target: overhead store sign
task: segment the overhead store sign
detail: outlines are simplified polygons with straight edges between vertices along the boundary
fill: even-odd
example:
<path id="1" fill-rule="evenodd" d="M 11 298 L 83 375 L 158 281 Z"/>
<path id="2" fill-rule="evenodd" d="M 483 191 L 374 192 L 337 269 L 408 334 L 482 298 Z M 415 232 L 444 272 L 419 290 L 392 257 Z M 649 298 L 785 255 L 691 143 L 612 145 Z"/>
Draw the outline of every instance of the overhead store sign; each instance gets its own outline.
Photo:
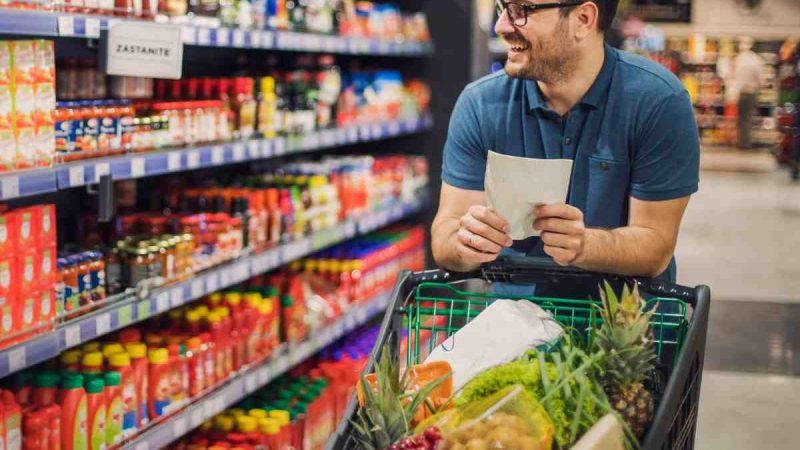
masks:
<path id="1" fill-rule="evenodd" d="M 103 39 L 106 73 L 110 75 L 146 77 L 156 78 L 179 79 L 182 73 L 183 45 L 180 26 L 165 24 L 156 24 L 143 22 L 118 22 L 110 25 L 105 39 Z"/>
<path id="2" fill-rule="evenodd" d="M 683 22 L 687 23 L 691 22 L 692 0 L 631 0 L 626 8 L 626 12 L 647 21 L 656 22 Z"/>

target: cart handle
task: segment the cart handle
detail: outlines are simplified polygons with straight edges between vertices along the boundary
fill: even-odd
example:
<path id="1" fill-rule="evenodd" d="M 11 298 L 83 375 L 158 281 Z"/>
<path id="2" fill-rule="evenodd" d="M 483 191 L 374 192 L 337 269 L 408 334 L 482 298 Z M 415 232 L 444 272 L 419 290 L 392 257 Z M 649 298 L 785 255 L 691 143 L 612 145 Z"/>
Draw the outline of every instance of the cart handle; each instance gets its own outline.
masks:
<path id="1" fill-rule="evenodd" d="M 656 279 L 643 277 L 634 277 L 588 271 L 570 266 L 560 266 L 548 258 L 536 257 L 503 256 L 494 261 L 483 264 L 478 270 L 470 272 L 450 272 L 439 270 L 430 270 L 413 274 L 412 278 L 414 282 L 435 281 L 453 281 L 462 279 L 481 278 L 491 282 L 507 282 L 519 284 L 532 284 L 544 282 L 560 282 L 571 279 L 602 278 L 636 285 L 643 291 L 659 296 L 679 299 L 685 301 L 694 307 L 697 301 L 696 289 Z"/>

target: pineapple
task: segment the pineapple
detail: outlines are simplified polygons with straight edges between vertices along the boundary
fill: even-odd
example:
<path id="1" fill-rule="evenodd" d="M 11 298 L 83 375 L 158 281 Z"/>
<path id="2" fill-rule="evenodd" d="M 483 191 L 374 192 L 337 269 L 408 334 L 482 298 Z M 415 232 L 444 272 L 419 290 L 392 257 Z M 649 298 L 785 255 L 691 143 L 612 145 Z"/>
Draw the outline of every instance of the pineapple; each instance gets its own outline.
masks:
<path id="1" fill-rule="evenodd" d="M 654 368 L 656 357 L 649 335 L 649 321 L 654 311 L 644 312 L 646 302 L 639 294 L 637 286 L 632 291 L 625 285 L 620 299 L 606 281 L 604 290 L 600 290 L 602 305 L 600 312 L 604 321 L 599 329 L 595 329 L 593 339 L 595 349 L 602 351 L 604 354 L 599 364 L 600 370 L 599 378 L 611 405 L 627 423 L 636 436 L 641 438 L 649 426 L 654 414 L 654 400 L 652 394 L 645 388 L 644 383 Z"/>
<path id="2" fill-rule="evenodd" d="M 353 435 L 360 450 L 383 450 L 410 434 L 412 430 L 411 425 L 416 412 L 423 404 L 430 394 L 450 376 L 449 374 L 423 386 L 416 392 L 408 393 L 409 383 L 408 370 L 401 377 L 399 366 L 391 360 L 388 344 L 382 350 L 380 360 L 375 366 L 375 378 L 374 389 L 362 373 L 358 388 L 363 397 L 363 402 L 357 412 L 355 420 L 351 422 L 355 431 Z"/>

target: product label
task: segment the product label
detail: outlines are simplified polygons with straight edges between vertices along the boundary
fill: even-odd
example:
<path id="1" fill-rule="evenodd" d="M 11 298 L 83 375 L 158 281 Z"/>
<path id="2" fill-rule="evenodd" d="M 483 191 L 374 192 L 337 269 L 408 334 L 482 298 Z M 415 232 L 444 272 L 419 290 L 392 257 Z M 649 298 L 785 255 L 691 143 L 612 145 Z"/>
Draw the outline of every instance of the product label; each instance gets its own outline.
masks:
<path id="1" fill-rule="evenodd" d="M 33 256 L 27 256 L 24 261 L 23 275 L 23 279 L 25 283 L 29 284 L 33 282 L 34 276 L 34 265 Z"/>
<path id="2" fill-rule="evenodd" d="M 69 120 L 57 122 L 55 128 L 56 139 L 55 144 L 57 152 L 66 153 L 75 151 L 76 139 L 76 132 L 75 121 Z"/>
<path id="3" fill-rule="evenodd" d="M 8 450 L 21 450 L 22 446 L 21 423 L 20 416 L 16 414 L 6 416 L 6 445 Z"/>
<path id="4" fill-rule="evenodd" d="M 0 309 L 0 313 L 2 313 L 2 329 L 4 333 L 10 333 L 13 328 L 13 323 L 12 312 L 10 306 L 5 306 Z"/>
<path id="5" fill-rule="evenodd" d="M 24 300 L 23 319 L 23 325 L 26 329 L 30 327 L 33 323 L 34 311 L 34 301 L 35 300 L 31 299 Z"/>
<path id="6" fill-rule="evenodd" d="M 51 313 L 52 308 L 51 303 L 51 297 L 49 293 L 46 292 L 42 294 L 41 301 L 40 309 L 42 317 L 49 317 Z"/>
<path id="7" fill-rule="evenodd" d="M 103 150 L 117 149 L 121 148 L 121 142 L 119 124 L 118 119 L 110 117 L 105 117 L 100 120 L 100 126 L 98 140 L 98 149 Z"/>
<path id="8" fill-rule="evenodd" d="M 75 413 L 73 427 L 72 425 L 73 434 L 72 439 L 73 445 L 73 449 L 87 449 L 87 401 L 84 396 L 77 405 L 77 409 Z"/>
<path id="9" fill-rule="evenodd" d="M 26 212 L 22 214 L 22 222 L 20 232 L 22 240 L 29 240 L 31 237 L 31 223 L 32 219 L 31 214 L 32 213 Z"/>
<path id="10" fill-rule="evenodd" d="M 44 233 L 49 233 L 52 228 L 52 224 L 51 209 L 46 207 L 41 209 L 41 214 L 42 222 L 41 226 Z"/>
<path id="11" fill-rule="evenodd" d="M 120 144 L 122 148 L 129 149 L 132 145 L 134 134 L 134 118 L 130 116 L 126 116 L 121 118 L 119 122 L 120 136 Z"/>
<path id="12" fill-rule="evenodd" d="M 43 278 L 50 275 L 52 271 L 51 252 L 50 250 L 44 250 L 42 254 L 41 274 Z"/>
<path id="13" fill-rule="evenodd" d="M 122 387 L 122 401 L 123 405 L 122 428 L 124 430 L 134 430 L 137 426 L 137 418 L 136 391 L 136 387 L 133 381 L 130 378 L 124 381 Z"/>
<path id="14" fill-rule="evenodd" d="M 95 118 L 90 118 L 83 121 L 83 145 L 81 150 L 86 151 L 96 151 L 98 147 L 99 123 L 99 119 Z"/>
<path id="15" fill-rule="evenodd" d="M 105 408 L 98 408 L 92 422 L 92 427 L 90 435 L 91 442 L 91 450 L 106 450 L 106 413 Z"/>
<path id="16" fill-rule="evenodd" d="M 122 441 L 123 417 L 123 406 L 122 399 L 118 396 L 114 396 L 108 404 L 108 408 L 106 424 L 106 445 L 111 446 L 116 444 Z"/>
<path id="17" fill-rule="evenodd" d="M 8 239 L 8 234 L 6 222 L 5 218 L 0 217 L 0 243 L 5 243 Z"/>

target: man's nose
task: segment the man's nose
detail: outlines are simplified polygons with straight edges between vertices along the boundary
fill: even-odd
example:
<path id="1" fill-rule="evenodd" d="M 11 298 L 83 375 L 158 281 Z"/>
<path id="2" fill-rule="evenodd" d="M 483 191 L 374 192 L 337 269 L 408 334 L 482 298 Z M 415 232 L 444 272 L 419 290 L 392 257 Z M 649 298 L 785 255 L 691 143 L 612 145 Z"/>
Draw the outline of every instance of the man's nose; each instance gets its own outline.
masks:
<path id="1" fill-rule="evenodd" d="M 502 36 L 505 34 L 510 34 L 515 32 L 516 30 L 512 23 L 508 14 L 506 10 L 503 10 L 502 14 L 500 14 L 499 18 L 495 26 L 495 31 L 498 36 Z"/>

